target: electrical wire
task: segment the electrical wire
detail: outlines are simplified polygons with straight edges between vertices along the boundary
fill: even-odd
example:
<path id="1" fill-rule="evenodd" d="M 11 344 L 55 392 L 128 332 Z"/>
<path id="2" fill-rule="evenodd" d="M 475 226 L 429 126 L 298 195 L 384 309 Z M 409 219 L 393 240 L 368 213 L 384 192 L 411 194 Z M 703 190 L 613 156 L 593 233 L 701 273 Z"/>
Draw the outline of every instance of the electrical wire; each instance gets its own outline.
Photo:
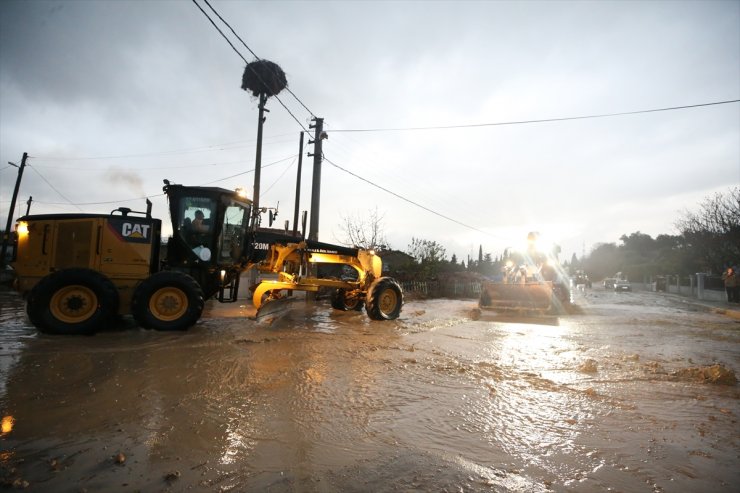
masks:
<path id="1" fill-rule="evenodd" d="M 82 211 L 81 209 L 63 194 L 50 182 L 34 167 L 30 165 L 26 165 L 33 170 L 37 175 L 41 177 L 43 181 L 47 183 L 57 194 L 70 204 L 78 208 L 78 210 Z"/>
<path id="2" fill-rule="evenodd" d="M 293 160 L 287 168 L 279 175 L 277 179 L 262 192 L 262 197 L 264 198 L 267 194 L 285 175 L 293 166 L 297 160 L 298 156 L 294 156 Z"/>
<path id="3" fill-rule="evenodd" d="M 734 100 L 729 100 L 696 104 L 643 110 L 634 111 L 592 115 L 533 120 L 476 124 L 421 127 L 391 128 L 367 129 L 326 129 L 327 133 L 348 133 L 371 132 L 402 131 L 457 129 L 494 126 L 517 125 L 535 123 L 542 123 L 610 117 L 678 110 L 736 103 L 740 101 L 736 99 Z M 417 203 L 399 195 L 367 179 L 353 173 L 346 169 L 340 168 L 344 171 L 372 185 L 396 196 L 406 201 L 438 215 L 476 231 L 483 232 L 479 230 L 437 213 Z"/>
<path id="4" fill-rule="evenodd" d="M 689 105 L 623 112 L 578 116 L 530 120 L 487 123 L 437 126 L 415 127 L 378 128 L 364 129 L 336 129 L 327 132 L 377 132 L 410 131 L 445 130 L 497 126 L 517 125 L 556 122 L 578 120 L 601 118 L 640 114 L 669 111 L 736 103 L 740 102 L 740 99 L 729 100 Z"/>
<path id="5" fill-rule="evenodd" d="M 246 147 L 256 143 L 256 140 L 239 141 L 202 147 L 176 150 L 162 151 L 155 151 L 144 153 L 122 155 L 82 157 L 66 157 L 44 156 L 28 156 L 35 158 L 38 163 L 39 160 L 46 161 L 63 161 L 86 160 L 94 160 L 117 159 L 140 157 L 161 156 L 205 152 L 213 150 L 219 151 L 228 150 L 227 147 L 233 148 Z M 263 141 L 273 139 L 294 135 L 293 132 L 264 137 Z M 274 144 L 289 142 L 287 141 L 270 142 Z"/>
<path id="6" fill-rule="evenodd" d="M 160 197 L 166 195 L 163 193 L 159 193 L 150 195 L 126 199 L 106 201 L 96 202 L 74 203 L 70 204 L 57 202 L 49 202 L 34 200 L 34 203 L 45 205 L 73 205 L 79 209 L 78 205 L 79 206 L 106 205 L 124 203 L 128 202 L 144 200 L 148 198 L 153 198 Z"/>
<path id="7" fill-rule="evenodd" d="M 407 175 L 403 176 L 403 171 L 408 167 L 403 164 L 396 162 L 386 153 L 380 154 L 372 147 L 368 147 L 356 138 L 356 134 L 346 133 L 341 133 L 334 136 L 331 142 L 332 155 L 336 149 L 343 155 L 348 156 L 341 161 L 353 163 L 353 168 L 363 170 L 363 174 L 366 180 L 383 182 L 388 188 L 405 191 L 409 190 L 408 185 L 410 179 L 414 181 L 413 193 L 415 200 L 421 203 L 436 203 L 439 197 L 449 193 L 449 183 L 441 183 L 427 173 L 415 173 L 412 178 Z M 457 201 L 461 210 L 475 211 L 479 209 L 479 204 L 474 203 L 468 195 L 462 193 L 458 195 Z M 400 171 L 391 173 L 384 172 L 378 166 L 377 162 L 382 162 L 384 169 L 397 169 Z M 358 148 L 361 152 L 351 152 L 344 144 L 346 143 Z M 469 218 L 473 223 L 486 224 L 485 220 L 477 220 Z"/>
<path id="8" fill-rule="evenodd" d="M 197 2 L 196 0 L 191 0 L 206 17 L 210 22 L 213 26 L 221 35 L 242 60 L 248 65 L 250 64 L 246 59 L 238 50 L 223 32 L 215 23 L 213 20 Z M 277 95 L 273 96 L 288 113 L 299 125 L 303 130 L 308 131 L 302 123 L 288 108 Z M 259 75 L 255 73 L 256 74 L 259 79 Z"/>
<path id="9" fill-rule="evenodd" d="M 69 201 L 66 203 L 52 202 L 34 201 L 37 203 L 47 205 L 72 205 L 79 208 L 79 206 L 104 205 L 122 203 L 164 196 L 164 193 L 153 194 L 139 197 L 124 199 L 96 202 L 74 203 L 70 201 L 55 188 L 44 178 L 44 179 L 63 198 Z M 252 172 L 255 170 L 253 169 L 247 171 L 209 182 L 200 185 L 206 185 L 222 181 Z M 294 155 L 263 165 L 262 168 L 266 168 L 291 159 L 295 159 L 296 155 Z"/>
<path id="10" fill-rule="evenodd" d="M 223 32 L 216 24 L 200 5 L 198 4 L 196 0 L 192 0 L 196 6 L 203 14 L 209 21 L 213 26 L 221 35 L 231 47 L 238 56 L 247 64 L 249 63 L 247 60 L 238 50 Z"/>
<path id="11" fill-rule="evenodd" d="M 492 237 L 499 238 L 490 233 L 469 225 L 431 209 L 401 195 L 386 188 L 360 176 L 333 162 L 324 156 L 324 160 L 338 169 L 354 177 L 402 200 L 437 216 L 466 228 Z"/>
<path id="12" fill-rule="evenodd" d="M 239 161 L 234 161 L 214 163 L 208 163 L 177 166 L 165 166 L 157 167 L 147 166 L 144 168 L 139 168 L 127 167 L 126 171 L 139 171 L 160 170 L 177 169 L 200 168 L 211 166 L 218 166 L 238 164 L 246 164 L 248 161 L 241 160 Z M 53 166 L 40 166 L 36 164 L 35 167 L 40 168 L 72 170 L 90 170 L 90 167 L 71 167 L 63 166 L 65 167 Z M 114 170 L 117 168 L 108 168 Z"/>
<path id="13" fill-rule="evenodd" d="M 206 185 L 215 183 L 223 181 L 239 176 L 254 172 L 255 168 L 229 176 L 208 182 L 201 184 Z M 290 156 L 261 166 L 261 169 L 276 165 L 289 159 L 293 159 L 297 156 L 292 155 Z"/>

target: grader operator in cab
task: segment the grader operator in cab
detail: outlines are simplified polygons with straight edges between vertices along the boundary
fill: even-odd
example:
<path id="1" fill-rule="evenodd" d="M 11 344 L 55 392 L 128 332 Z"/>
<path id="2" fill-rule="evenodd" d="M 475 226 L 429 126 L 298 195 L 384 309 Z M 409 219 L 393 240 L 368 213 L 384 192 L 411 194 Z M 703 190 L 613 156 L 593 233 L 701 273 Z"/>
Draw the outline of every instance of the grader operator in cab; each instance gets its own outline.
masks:
<path id="1" fill-rule="evenodd" d="M 332 307 L 342 310 L 361 309 L 365 303 L 369 318 L 381 320 L 399 317 L 403 299 L 400 287 L 393 279 L 381 276 L 381 261 L 373 252 L 302 240 L 295 236 L 259 228 L 259 211 L 253 211 L 251 202 L 233 191 L 212 187 L 188 187 L 165 182 L 164 191 L 168 198 L 173 235 L 168 241 L 166 258 L 160 262 L 161 220 L 152 217 L 150 201 L 144 213 L 120 207 L 109 214 L 58 214 L 30 215 L 19 218 L 16 229 L 17 237 L 13 267 L 17 275 L 17 289 L 26 297 L 28 318 L 42 332 L 61 334 L 88 334 L 105 327 L 116 315 L 132 315 L 140 326 L 158 330 L 184 330 L 196 323 L 201 316 L 205 300 L 215 297 L 220 302 L 236 302 L 241 272 L 252 267 L 277 274 L 278 281 L 265 281 L 254 287 L 253 304 L 259 309 L 295 291 L 318 291 L 320 287 L 332 288 Z M 305 276 L 311 263 L 345 264 L 357 271 L 357 280 L 344 281 Z"/>

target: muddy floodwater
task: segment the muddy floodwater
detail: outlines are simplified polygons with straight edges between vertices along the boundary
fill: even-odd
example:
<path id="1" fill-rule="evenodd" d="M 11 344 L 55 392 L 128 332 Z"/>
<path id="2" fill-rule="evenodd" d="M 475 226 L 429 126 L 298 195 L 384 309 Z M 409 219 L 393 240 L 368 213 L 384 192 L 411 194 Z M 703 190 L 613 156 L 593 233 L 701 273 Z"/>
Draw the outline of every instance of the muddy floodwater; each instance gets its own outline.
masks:
<path id="1" fill-rule="evenodd" d="M 22 300 L 12 292 L 0 291 L 0 411 L 3 417 L 0 439 L 0 483 L 11 488 L 49 492 L 112 491 L 257 491 L 346 492 L 409 491 L 737 492 L 740 484 L 740 389 L 735 376 L 740 370 L 740 320 L 691 309 L 674 298 L 652 293 L 614 293 L 595 288 L 576 299 L 583 313 L 544 319 L 471 318 L 472 300 L 407 301 L 399 321 L 371 322 L 363 312 L 336 312 L 326 304 L 293 303 L 292 310 L 258 323 L 245 317 L 248 310 L 238 305 L 208 306 L 203 319 L 185 334 L 140 330 L 129 321 L 91 337 L 39 336 L 24 317 Z"/>

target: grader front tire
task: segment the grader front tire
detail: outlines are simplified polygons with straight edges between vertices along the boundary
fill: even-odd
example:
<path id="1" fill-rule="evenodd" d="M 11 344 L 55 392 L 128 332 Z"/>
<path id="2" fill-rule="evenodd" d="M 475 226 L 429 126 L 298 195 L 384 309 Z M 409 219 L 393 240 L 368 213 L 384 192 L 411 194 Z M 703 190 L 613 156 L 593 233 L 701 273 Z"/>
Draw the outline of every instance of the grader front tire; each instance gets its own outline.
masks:
<path id="1" fill-rule="evenodd" d="M 145 328 L 163 331 L 182 331 L 195 324 L 200 317 L 204 306 L 203 292 L 199 285 L 191 276 L 175 271 L 163 271 L 153 275 L 146 279 L 137 287 L 132 300 L 132 314 L 139 325 Z"/>
<path id="2" fill-rule="evenodd" d="M 403 296 L 401 287 L 395 280 L 389 277 L 381 277 L 374 281 L 368 290 L 366 301 L 366 310 L 370 318 L 374 320 L 392 320 L 397 318 L 400 314 L 403 303 Z"/>

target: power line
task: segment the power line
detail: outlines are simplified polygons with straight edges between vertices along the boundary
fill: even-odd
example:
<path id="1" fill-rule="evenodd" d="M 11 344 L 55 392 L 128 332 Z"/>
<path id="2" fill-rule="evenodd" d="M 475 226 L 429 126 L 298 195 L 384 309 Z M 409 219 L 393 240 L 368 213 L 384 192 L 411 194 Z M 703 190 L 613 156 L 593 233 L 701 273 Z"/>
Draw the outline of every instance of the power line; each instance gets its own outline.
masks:
<path id="1" fill-rule="evenodd" d="M 41 177 L 43 181 L 47 183 L 56 193 L 71 205 L 73 205 L 79 209 L 80 211 L 81 209 L 63 194 L 50 182 L 34 167 L 30 165 L 27 167 L 29 167 L 37 174 Z"/>
<path id="2" fill-rule="evenodd" d="M 580 116 L 554 118 L 530 120 L 487 123 L 437 126 L 415 127 L 380 128 L 362 129 L 340 129 L 330 130 L 327 132 L 375 132 L 408 131 L 443 130 L 497 126 L 517 125 L 566 121 L 589 119 L 602 118 L 658 112 L 678 110 L 717 105 L 736 103 L 740 102 L 740 99 L 722 101 L 680 106 L 624 112 L 600 114 Z"/>
<path id="3" fill-rule="evenodd" d="M 235 31 L 227 21 L 223 19 L 223 18 L 207 0 L 203 0 L 213 12 L 231 31 L 234 35 L 254 57 L 258 60 L 260 60 L 260 58 L 245 42 Z M 292 92 L 289 87 L 284 88 L 289 92 L 302 107 L 313 117 L 315 117 L 314 113 Z"/>
<path id="4" fill-rule="evenodd" d="M 43 179 L 63 198 L 68 201 L 66 203 L 52 202 L 34 201 L 37 203 L 47 205 L 72 205 L 79 208 L 78 206 L 105 205 L 128 202 L 150 198 L 164 196 L 164 193 L 153 194 L 140 197 L 97 202 L 73 203 L 63 195 L 55 188 L 42 176 Z M 209 182 L 201 184 L 201 186 L 210 184 L 225 180 L 249 173 L 255 171 L 252 169 L 247 171 Z M 263 165 L 262 168 L 264 168 L 279 164 L 290 159 L 295 159 L 296 155 L 292 155 L 285 158 Z"/>
<path id="5" fill-rule="evenodd" d="M 221 151 L 230 150 L 225 147 L 234 146 L 244 146 L 256 143 L 256 140 L 246 140 L 220 144 L 216 144 L 209 146 L 176 150 L 156 151 L 124 155 L 100 156 L 67 157 L 47 156 L 31 156 L 37 161 L 41 160 L 46 161 L 61 161 L 92 160 L 117 159 L 137 157 L 162 156 L 202 152 L 207 152 L 213 150 Z M 266 140 L 289 136 L 294 136 L 294 133 L 286 133 L 265 137 Z M 280 141 L 271 143 L 284 143 L 289 141 Z"/>
<path id="6" fill-rule="evenodd" d="M 79 209 L 78 205 L 79 206 L 105 205 L 116 204 L 135 201 L 144 200 L 148 198 L 152 198 L 164 196 L 164 193 L 159 193 L 157 194 L 148 195 L 144 196 L 126 199 L 106 201 L 97 202 L 75 203 L 71 203 L 49 202 L 34 200 L 34 204 L 35 203 L 46 205 L 73 205 Z"/>
<path id="7" fill-rule="evenodd" d="M 357 163 L 359 167 L 355 166 L 355 169 L 362 169 L 366 177 L 370 180 L 381 181 L 391 188 L 398 190 L 407 190 L 408 180 L 401 177 L 396 173 L 383 174 L 382 180 L 377 180 L 379 176 L 377 166 L 372 161 L 380 161 L 389 167 L 402 166 L 386 154 L 380 155 L 374 147 L 367 148 L 363 143 L 352 136 L 358 134 L 346 133 L 341 133 L 336 135 L 331 144 L 332 149 L 337 150 L 350 157 L 353 164 Z M 438 197 L 447 192 L 443 184 L 443 189 L 439 188 L 439 180 L 434 181 L 429 173 L 416 173 L 414 177 L 414 195 L 423 203 L 430 203 L 428 196 Z M 457 199 L 460 206 L 469 210 L 476 210 L 476 206 L 469 201 L 469 197 L 462 194 Z M 360 148 L 359 155 L 343 145 L 345 138 L 350 145 Z"/>
<path id="8" fill-rule="evenodd" d="M 220 34 L 237 54 L 248 66 L 250 64 L 246 59 L 238 50 L 223 32 L 215 23 L 213 20 L 197 2 L 196 0 L 192 0 L 192 1 Z M 273 96 L 288 113 L 299 125 L 304 131 L 308 131 L 301 121 L 293 114 L 277 95 Z M 255 71 L 255 75 L 261 80 L 258 74 Z M 259 60 L 259 57 L 254 56 Z"/>
<path id="9" fill-rule="evenodd" d="M 157 167 L 147 166 L 144 168 L 139 168 L 127 167 L 126 171 L 138 171 L 161 170 L 176 169 L 201 168 L 209 166 L 218 166 L 238 164 L 245 164 L 248 162 L 240 159 L 239 161 L 235 161 L 212 163 L 208 163 L 177 166 L 161 166 Z M 46 166 L 42 165 L 40 166 L 36 164 L 35 167 L 42 168 L 68 170 L 90 170 L 90 167 L 58 166 Z M 109 170 L 116 170 L 116 168 L 109 168 Z"/>
<path id="10" fill-rule="evenodd" d="M 485 235 L 495 237 L 495 236 L 488 232 L 479 229 L 433 210 L 414 201 L 360 176 L 355 173 L 340 166 L 325 157 L 324 160 L 333 166 L 356 178 L 369 184 L 404 201 L 442 218 L 459 225 Z"/>
<path id="11" fill-rule="evenodd" d="M 247 64 L 249 63 L 247 60 L 238 50 L 231 42 L 228 38 L 212 19 L 205 11 L 197 2 L 196 0 L 192 0 L 196 6 L 203 14 L 209 21 L 213 26 L 221 35 L 231 47 L 238 56 Z"/>
<path id="12" fill-rule="evenodd" d="M 255 171 L 254 167 L 253 169 L 242 172 L 229 176 L 208 182 L 202 184 L 205 185 L 212 184 L 218 182 L 227 180 L 232 178 L 250 173 Z M 295 154 L 290 156 L 261 166 L 262 170 L 263 169 L 280 163 L 295 158 Z"/>
<path id="13" fill-rule="evenodd" d="M 285 175 L 293 166 L 299 156 L 295 155 L 291 163 L 270 186 L 266 187 L 268 188 L 262 192 L 262 197 L 264 198 L 267 194 Z"/>

